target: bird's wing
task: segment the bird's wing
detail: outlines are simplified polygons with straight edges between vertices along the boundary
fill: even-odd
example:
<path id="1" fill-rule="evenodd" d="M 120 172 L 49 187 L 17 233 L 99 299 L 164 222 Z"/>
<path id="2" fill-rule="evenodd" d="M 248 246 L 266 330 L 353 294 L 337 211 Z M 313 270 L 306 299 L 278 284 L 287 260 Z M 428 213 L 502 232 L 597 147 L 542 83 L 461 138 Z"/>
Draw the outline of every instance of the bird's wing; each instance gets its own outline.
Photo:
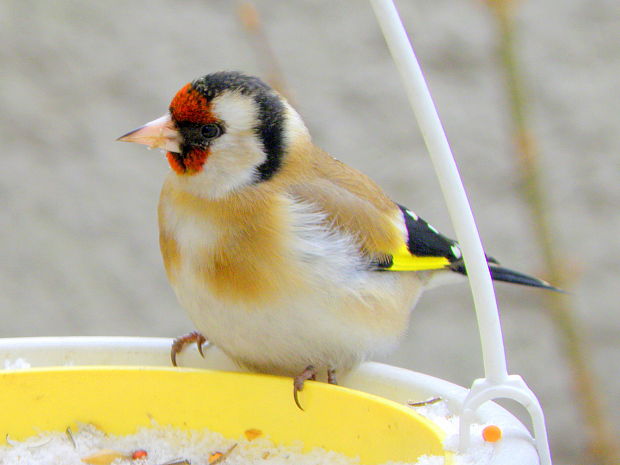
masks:
<path id="1" fill-rule="evenodd" d="M 368 177 L 356 170 L 330 157 L 318 149 L 302 153 L 301 162 L 296 168 L 294 161 L 291 165 L 297 175 L 290 178 L 304 180 L 288 186 L 288 193 L 318 208 L 325 217 L 329 227 L 338 229 L 355 238 L 360 246 L 360 252 L 369 257 L 376 270 L 397 271 L 415 271 L 448 269 L 461 274 L 466 274 L 461 250 L 457 242 L 439 233 L 436 229 L 410 210 L 391 201 L 381 189 Z M 560 291 L 546 282 L 534 277 L 500 266 L 496 260 L 487 256 L 491 277 L 495 280 Z"/>
<path id="2" fill-rule="evenodd" d="M 466 272 L 459 243 L 441 234 L 424 220 L 408 209 L 393 202 L 393 207 L 386 210 L 383 203 L 379 205 L 325 179 L 316 180 L 292 186 L 288 192 L 300 200 L 312 204 L 324 214 L 329 227 L 338 229 L 357 239 L 360 246 L 360 252 L 369 257 L 374 269 L 388 271 L 418 271 L 448 269 L 466 276 Z M 494 258 L 487 257 L 491 277 L 495 280 L 564 292 L 540 279 L 500 266 Z"/>
<path id="3" fill-rule="evenodd" d="M 425 221 L 409 210 L 391 201 L 373 181 L 358 171 L 334 160 L 323 162 L 318 176 L 306 177 L 303 182 L 291 185 L 287 189 L 290 195 L 303 202 L 313 205 L 324 214 L 330 227 L 343 231 L 356 239 L 363 254 L 369 257 L 378 269 L 394 271 L 415 271 L 441 269 L 448 267 L 461 258 L 461 252 L 456 242 L 442 235 Z M 334 169 L 327 169 L 331 164 Z"/>
<path id="4" fill-rule="evenodd" d="M 436 269 L 448 267 L 461 259 L 462 254 L 457 242 L 439 233 L 435 228 L 406 207 L 398 205 L 404 221 L 407 233 L 406 242 L 397 253 L 393 254 L 392 263 L 386 269 L 397 271 L 418 270 L 421 263 L 428 263 L 428 269 Z"/>

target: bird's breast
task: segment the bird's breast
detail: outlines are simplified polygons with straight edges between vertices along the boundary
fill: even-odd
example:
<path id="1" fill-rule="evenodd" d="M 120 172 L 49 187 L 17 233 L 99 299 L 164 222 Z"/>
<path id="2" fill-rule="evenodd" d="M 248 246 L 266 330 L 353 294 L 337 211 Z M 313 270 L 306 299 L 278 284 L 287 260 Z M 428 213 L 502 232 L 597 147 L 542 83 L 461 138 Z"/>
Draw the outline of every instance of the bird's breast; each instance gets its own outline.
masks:
<path id="1" fill-rule="evenodd" d="M 282 200 L 274 199 L 268 207 L 254 210 L 221 205 L 197 204 L 185 201 L 184 197 L 162 196 L 159 209 L 160 223 L 160 246 L 169 279 L 175 289 L 190 282 L 221 300 L 229 302 L 251 302 L 255 304 L 277 301 L 284 294 L 301 291 L 306 286 L 304 269 L 299 269 L 300 259 L 295 252 L 296 237 L 286 216 L 285 207 Z"/>

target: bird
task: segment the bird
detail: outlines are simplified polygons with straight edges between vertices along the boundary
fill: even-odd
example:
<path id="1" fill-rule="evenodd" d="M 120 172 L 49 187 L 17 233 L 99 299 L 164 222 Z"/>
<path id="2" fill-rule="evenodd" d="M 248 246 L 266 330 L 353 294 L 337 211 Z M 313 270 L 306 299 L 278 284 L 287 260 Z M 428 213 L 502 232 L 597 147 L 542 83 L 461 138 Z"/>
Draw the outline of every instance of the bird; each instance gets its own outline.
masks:
<path id="1" fill-rule="evenodd" d="M 259 78 L 234 71 L 213 72 L 185 84 L 174 96 L 165 115 L 117 139 L 163 150 L 171 169 L 162 187 L 158 208 L 160 247 L 167 277 L 181 305 L 187 311 L 197 330 L 174 341 L 171 351 L 172 360 L 189 343 L 196 342 L 202 355 L 202 344 L 214 344 L 239 365 L 256 372 L 293 377 L 293 396 L 299 408 L 298 392 L 320 373 L 327 373 L 328 382 L 336 383 L 336 373 L 345 373 L 370 357 L 391 352 L 405 335 L 413 309 L 423 290 L 446 277 L 467 275 L 460 246 L 411 210 L 391 200 L 371 178 L 331 156 L 314 144 L 302 118 L 286 99 Z M 495 280 L 553 290 L 558 290 L 546 281 L 503 267 L 491 257 L 487 258 L 491 277 Z"/>

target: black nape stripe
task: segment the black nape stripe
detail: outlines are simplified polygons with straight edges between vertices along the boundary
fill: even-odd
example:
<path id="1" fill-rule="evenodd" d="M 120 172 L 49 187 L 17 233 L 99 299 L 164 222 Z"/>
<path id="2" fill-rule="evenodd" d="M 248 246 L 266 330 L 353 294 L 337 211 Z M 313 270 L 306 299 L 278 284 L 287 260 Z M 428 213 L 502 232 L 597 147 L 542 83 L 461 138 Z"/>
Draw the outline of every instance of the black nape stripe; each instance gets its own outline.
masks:
<path id="1" fill-rule="evenodd" d="M 257 77 L 249 76 L 238 72 L 224 71 L 207 75 L 192 82 L 192 86 L 206 97 L 208 102 L 226 90 L 237 91 L 244 95 L 253 95 L 258 108 L 258 115 L 259 123 L 255 130 L 263 145 L 267 158 L 265 162 L 257 167 L 259 181 L 267 181 L 280 169 L 285 148 L 284 139 L 285 108 L 280 98 L 270 87 Z"/>
<path id="2" fill-rule="evenodd" d="M 267 157 L 266 161 L 257 168 L 259 175 L 261 181 L 265 181 L 272 177 L 280 168 L 284 151 L 284 117 L 285 109 L 283 104 L 279 97 L 272 92 L 266 93 L 260 93 L 256 95 L 255 100 L 259 108 L 259 116 L 260 124 L 257 129 Z"/>

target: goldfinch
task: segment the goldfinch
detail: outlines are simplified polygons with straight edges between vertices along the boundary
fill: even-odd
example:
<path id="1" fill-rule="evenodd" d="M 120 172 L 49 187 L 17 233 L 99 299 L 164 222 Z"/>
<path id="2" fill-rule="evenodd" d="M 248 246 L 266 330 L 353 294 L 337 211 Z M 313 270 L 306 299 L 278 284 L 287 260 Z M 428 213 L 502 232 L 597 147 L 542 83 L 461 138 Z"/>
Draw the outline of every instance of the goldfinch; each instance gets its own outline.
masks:
<path id="1" fill-rule="evenodd" d="M 203 335 L 239 364 L 257 372 L 294 376 L 295 396 L 305 380 L 314 378 L 318 371 L 327 371 L 329 382 L 335 382 L 335 371 L 347 371 L 372 355 L 389 351 L 396 346 L 407 328 L 412 309 L 423 290 L 439 275 L 466 274 L 458 242 L 447 238 L 408 208 L 393 202 L 368 176 L 338 161 L 314 145 L 301 117 L 281 95 L 257 78 L 234 72 L 215 72 L 190 82 L 176 93 L 165 115 L 118 139 L 163 149 L 172 169 L 164 183 L 158 206 L 160 245 L 167 276 L 181 305 L 186 309 L 199 331 L 174 342 L 173 357 L 189 340 L 204 343 Z M 502 267 L 489 258 L 492 279 L 542 288 L 555 289 L 542 280 Z"/>

